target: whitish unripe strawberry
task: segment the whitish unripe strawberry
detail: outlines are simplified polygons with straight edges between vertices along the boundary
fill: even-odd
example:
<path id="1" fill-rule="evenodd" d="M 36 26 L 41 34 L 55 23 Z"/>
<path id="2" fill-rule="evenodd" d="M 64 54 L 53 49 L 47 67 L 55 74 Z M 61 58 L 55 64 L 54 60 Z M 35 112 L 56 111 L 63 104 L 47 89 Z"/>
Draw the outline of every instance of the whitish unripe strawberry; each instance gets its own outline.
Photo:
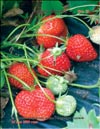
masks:
<path id="1" fill-rule="evenodd" d="M 94 41 L 92 42 L 100 45 L 100 26 L 98 25 L 91 28 L 93 29 L 90 31 L 89 30 L 89 34 L 91 41 Z"/>
<path id="2" fill-rule="evenodd" d="M 69 116 L 73 114 L 76 109 L 76 105 L 77 105 L 76 101 L 74 97 L 70 95 L 64 95 L 62 96 L 61 96 L 57 99 L 56 104 L 56 112 L 60 115 L 65 116 Z"/>
<path id="3" fill-rule="evenodd" d="M 54 75 L 52 76 L 51 76 L 47 79 L 46 86 L 48 88 L 56 95 L 62 94 L 63 93 L 67 90 L 68 86 L 67 85 L 67 81 L 64 79 L 65 78 L 60 76 Z"/>

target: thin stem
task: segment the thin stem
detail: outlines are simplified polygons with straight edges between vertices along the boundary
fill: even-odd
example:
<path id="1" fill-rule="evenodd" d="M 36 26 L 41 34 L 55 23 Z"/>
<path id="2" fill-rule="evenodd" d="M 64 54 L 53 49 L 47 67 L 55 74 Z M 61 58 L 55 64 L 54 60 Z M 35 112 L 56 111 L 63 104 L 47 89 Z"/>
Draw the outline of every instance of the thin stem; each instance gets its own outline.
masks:
<path id="1" fill-rule="evenodd" d="M 3 57 L 3 58 L 8 59 L 8 58 L 2 51 L 1 54 Z M 9 62 L 5 62 L 8 66 L 10 62 L 11 64 L 10 60 Z"/>
<path id="2" fill-rule="evenodd" d="M 11 44 L 13 43 L 8 43 L 7 46 L 3 46 L 5 45 L 1 46 L 1 48 L 5 48 L 11 46 L 17 47 L 18 48 L 22 48 L 23 50 L 23 45 L 18 43 L 15 43 Z M 38 56 L 38 55 L 34 50 L 29 47 L 25 45 L 25 46 L 27 49 L 28 50 L 33 53 L 37 56 Z"/>
<path id="3" fill-rule="evenodd" d="M 37 23 L 37 24 L 25 31 L 25 33 L 26 33 L 32 30 L 38 26 L 48 21 L 52 20 L 56 18 L 56 16 L 53 17 L 46 20 L 42 20 L 42 21 Z"/>
<path id="4" fill-rule="evenodd" d="M 41 65 L 43 67 L 49 70 L 50 70 L 61 73 L 62 74 L 63 74 L 65 73 L 61 71 L 56 69 L 45 66 Z"/>
<path id="5" fill-rule="evenodd" d="M 56 38 L 64 42 L 67 42 L 65 40 L 56 36 L 47 34 L 26 34 L 28 35 L 25 34 L 24 36 L 24 34 L 20 37 L 22 38 L 27 37 L 40 36 L 46 36 Z M 70 17 L 76 19 L 82 23 L 90 30 L 93 30 L 88 26 L 89 25 L 84 22 L 84 21 L 77 17 L 75 16 L 79 16 L 79 14 L 77 15 L 73 16 L 75 15 L 57 15 L 55 18 L 57 17 L 58 18 Z"/>
<path id="6" fill-rule="evenodd" d="M 28 34 L 26 35 L 27 34 L 23 35 L 22 34 L 21 38 L 29 37 L 40 36 L 45 36 L 55 38 L 61 40 L 62 42 L 66 42 L 67 41 L 63 39 L 53 35 L 45 34 Z"/>
<path id="7" fill-rule="evenodd" d="M 4 62 L 7 61 L 12 61 L 10 60 L 17 61 L 27 61 L 27 59 L 23 58 L 8 58 L 6 59 L 2 59 L 0 60 Z M 35 63 L 38 63 L 38 61 L 32 59 L 28 59 L 28 61 Z"/>
<path id="8" fill-rule="evenodd" d="M 26 89 L 31 90 L 31 87 L 30 87 L 23 81 L 17 77 L 11 74 L 7 73 L 7 75 L 15 79 L 21 83 L 22 85 L 23 83 L 23 87 L 24 85 Z"/>
<path id="9" fill-rule="evenodd" d="M 14 60 L 12 61 L 26 61 L 27 63 L 27 59 L 29 62 L 35 63 L 33 64 L 38 64 L 38 65 L 40 67 L 44 69 L 45 71 L 45 68 L 50 70 L 58 72 L 63 74 L 64 72 L 57 70 L 56 69 L 45 66 L 44 66 L 40 64 L 39 65 L 38 62 L 38 61 L 31 59 L 26 58 L 28 59 L 25 58 L 20 58 L 22 57 L 18 58 L 13 58 L 1 59 L 2 62 Z M 50 72 L 47 74 L 52 74 Z M 47 70 L 46 72 L 48 72 Z"/>
<path id="10" fill-rule="evenodd" d="M 39 80 L 39 82 L 46 85 L 46 82 Z"/>
<path id="11" fill-rule="evenodd" d="M 8 79 L 6 71 L 4 69 L 4 72 L 7 84 L 9 92 L 12 105 L 13 109 L 14 107 L 15 113 L 15 117 L 18 125 L 18 129 L 21 129 L 19 122 L 19 121 L 16 108 L 14 102 L 12 93 L 10 85 Z"/>
<path id="12" fill-rule="evenodd" d="M 84 22 L 84 21 L 77 17 L 75 17 L 80 15 L 58 15 L 58 17 L 65 18 L 66 17 L 70 17 L 76 19 L 81 22 L 90 30 L 92 29 L 88 26 L 89 25 Z"/>
<path id="13" fill-rule="evenodd" d="M 33 10 L 26 24 L 29 24 L 31 20 L 32 16 L 33 17 L 34 12 Z M 18 41 L 18 40 L 24 31 L 25 31 L 26 27 L 27 26 L 25 26 L 17 38 L 16 41 Z"/>
<path id="14" fill-rule="evenodd" d="M 85 22 L 79 18 L 77 17 L 72 16 L 72 18 L 76 19 L 80 21 L 82 23 L 91 31 L 92 29 L 88 26 L 89 25 L 85 23 L 87 22 Z M 71 17 L 71 16 L 70 15 L 70 17 Z"/>
<path id="15" fill-rule="evenodd" d="M 5 40 L 6 41 L 11 37 L 14 32 L 15 34 L 15 30 L 16 31 L 20 28 L 24 26 L 29 26 L 29 24 L 22 24 L 20 25 L 13 30 L 8 36 Z"/>
<path id="16" fill-rule="evenodd" d="M 100 79 L 98 79 L 97 83 L 93 85 L 89 85 L 89 86 L 79 84 L 71 83 L 67 84 L 70 86 L 81 88 L 88 89 L 95 88 L 99 88 L 100 86 Z"/>
<path id="17" fill-rule="evenodd" d="M 27 58 L 28 58 L 27 55 L 27 51 L 25 49 L 24 47 L 24 49 L 25 55 L 29 69 L 36 82 L 37 83 L 44 94 L 51 102 L 55 103 L 57 102 L 53 100 L 49 97 L 51 96 L 48 96 L 48 95 L 44 90 L 39 81 L 35 74 L 32 73 L 34 72 L 32 72 L 30 64 Z"/>
<path id="18" fill-rule="evenodd" d="M 36 73 L 37 75 L 38 76 L 42 78 L 47 79 L 48 77 L 43 76 L 40 74 Z"/>
<path id="19" fill-rule="evenodd" d="M 28 37 L 27 34 L 29 31 L 33 30 L 35 28 L 40 25 L 48 21 L 52 20 L 58 17 L 57 16 L 55 16 L 46 20 L 44 20 L 40 22 L 35 25 L 27 30 L 24 31 L 24 33 L 23 33 L 25 35 L 25 37 Z M 15 37 L 12 39 L 12 42 L 16 38 Z M 30 25 L 28 24 L 28 25 Z M 21 35 L 20 35 L 22 37 Z M 30 36 L 29 36 L 30 37 Z M 63 39 L 62 39 L 63 40 Z M 64 41 L 63 42 L 64 42 Z"/>
<path id="20" fill-rule="evenodd" d="M 64 11 L 70 11 L 78 8 L 82 8 L 92 6 L 96 7 L 95 6 L 99 7 L 100 5 L 90 4 L 88 5 L 82 5 L 73 7 L 66 10 Z"/>
<path id="21" fill-rule="evenodd" d="M 45 71 L 47 74 L 52 75 L 49 71 L 44 68 L 46 67 L 42 65 L 38 65 L 41 69 Z"/>

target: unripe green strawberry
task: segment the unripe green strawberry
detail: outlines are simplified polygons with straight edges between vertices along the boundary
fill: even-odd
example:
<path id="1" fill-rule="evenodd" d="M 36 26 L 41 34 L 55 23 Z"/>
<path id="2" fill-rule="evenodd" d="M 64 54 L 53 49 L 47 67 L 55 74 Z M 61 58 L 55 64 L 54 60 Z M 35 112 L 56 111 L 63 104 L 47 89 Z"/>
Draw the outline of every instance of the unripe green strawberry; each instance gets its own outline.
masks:
<path id="1" fill-rule="evenodd" d="M 54 76 L 51 76 L 47 79 L 46 86 L 48 88 L 56 95 L 58 95 L 64 93 L 67 89 L 68 85 L 67 87 L 67 82 L 63 77 L 55 75 L 56 76 L 52 75 Z"/>
<path id="2" fill-rule="evenodd" d="M 76 101 L 74 97 L 70 95 L 63 95 L 59 97 L 56 101 L 56 112 L 60 115 L 65 116 L 69 116 L 73 114 L 76 109 L 76 105 L 77 105 Z"/>

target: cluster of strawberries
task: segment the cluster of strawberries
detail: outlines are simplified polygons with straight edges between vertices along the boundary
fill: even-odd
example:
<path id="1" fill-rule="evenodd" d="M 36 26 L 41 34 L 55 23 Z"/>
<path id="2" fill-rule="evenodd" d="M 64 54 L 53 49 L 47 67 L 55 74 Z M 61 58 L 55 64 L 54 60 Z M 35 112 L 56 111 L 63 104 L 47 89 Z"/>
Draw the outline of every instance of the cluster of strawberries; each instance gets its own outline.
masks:
<path id="1" fill-rule="evenodd" d="M 68 38 L 67 36 L 68 32 L 68 29 L 66 25 L 63 20 L 64 19 L 58 18 L 57 19 L 54 15 L 50 15 L 43 19 L 43 23 L 42 24 L 38 30 L 36 39 L 38 44 L 44 46 L 45 50 L 40 56 L 39 59 L 40 59 L 37 68 L 38 73 L 44 76 L 48 77 L 51 75 L 57 75 L 61 76 L 62 75 L 71 68 L 71 60 L 78 61 L 76 62 L 91 61 L 97 58 L 97 53 L 90 42 L 85 36 L 81 34 L 77 34 Z M 31 68 L 31 72 L 28 67 L 25 63 L 20 63 L 18 62 L 11 65 L 8 70 L 8 73 L 14 76 L 15 77 L 9 77 L 9 81 L 11 85 L 15 86 L 17 88 L 21 89 L 21 90 L 17 95 L 15 99 L 15 105 L 17 110 L 19 114 L 25 118 L 32 118 L 43 121 L 49 119 L 53 114 L 55 110 L 56 106 L 56 102 L 55 97 L 51 90 L 48 88 L 41 87 L 39 84 L 35 86 L 34 87 L 35 78 L 37 78 L 36 75 L 35 71 Z M 21 81 L 28 85 L 32 89 L 30 90 L 24 90 L 23 85 Z M 63 43 L 61 39 L 67 40 L 65 44 Z M 64 44 L 65 47 L 63 51 L 61 46 Z M 58 106 L 61 103 L 57 103 Z M 60 108 L 62 108 L 61 105 Z M 70 115 L 72 114 L 71 112 Z"/>

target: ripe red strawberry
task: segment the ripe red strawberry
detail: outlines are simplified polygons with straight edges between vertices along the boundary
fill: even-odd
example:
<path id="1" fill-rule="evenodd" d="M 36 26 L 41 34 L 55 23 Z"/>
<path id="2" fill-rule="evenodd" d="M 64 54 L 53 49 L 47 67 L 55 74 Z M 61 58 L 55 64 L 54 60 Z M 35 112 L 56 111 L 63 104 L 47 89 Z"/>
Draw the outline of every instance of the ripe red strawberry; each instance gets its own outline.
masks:
<path id="1" fill-rule="evenodd" d="M 59 43 L 59 39 L 47 36 L 38 36 L 37 39 L 37 41 L 39 45 L 43 45 L 45 48 L 49 48 L 55 46 L 56 43 Z M 38 33 L 41 34 L 43 33 Z"/>
<path id="2" fill-rule="evenodd" d="M 47 34 L 56 35 L 58 35 L 62 33 L 65 27 L 65 23 L 64 23 L 63 19 L 59 18 L 52 18 L 55 17 L 55 15 L 51 15 L 46 17 L 42 20 L 47 22 L 44 22 L 44 25 L 43 23 L 39 29 L 39 32 L 43 32 Z"/>
<path id="3" fill-rule="evenodd" d="M 41 25 L 37 33 L 41 35 L 42 34 L 47 34 L 59 37 L 66 37 L 68 31 L 67 27 L 64 22 L 63 19 L 59 18 L 55 18 L 51 20 L 48 19 L 50 19 L 54 17 L 54 15 L 51 15 L 46 17 L 42 20 L 45 21 L 43 20 L 47 20 L 49 21 L 47 21 Z M 55 46 L 55 45 L 57 42 L 60 43 L 63 41 L 59 40 L 56 38 L 51 37 L 47 36 L 37 36 L 37 42 L 40 46 L 42 43 L 45 48 L 49 48 Z"/>
<path id="4" fill-rule="evenodd" d="M 42 68 L 38 66 L 38 71 L 41 75 L 48 76 L 50 75 L 44 70 L 45 69 L 49 72 L 52 74 L 57 75 L 55 74 L 60 75 L 62 75 L 62 72 L 64 72 L 70 69 L 71 66 L 70 61 L 66 54 L 64 52 L 57 56 L 55 60 L 53 53 L 52 55 L 52 50 L 54 49 L 47 49 L 47 50 L 43 52 L 41 56 L 40 63 L 39 63 L 44 69 L 42 69 Z M 47 67 L 49 68 L 44 68 Z"/>
<path id="5" fill-rule="evenodd" d="M 34 85 L 34 78 L 30 72 L 26 64 L 17 62 L 17 63 L 12 64 L 9 68 L 8 71 L 8 73 L 13 75 L 25 82 L 28 86 L 30 86 Z M 22 89 L 23 86 L 22 83 L 12 77 L 9 77 L 9 82 L 10 80 L 11 85 L 16 86 L 14 87 L 18 88 Z M 35 73 L 33 69 L 32 68 L 33 73 Z"/>
<path id="6" fill-rule="evenodd" d="M 67 45 L 66 52 L 67 54 L 72 60 L 80 62 L 87 61 L 91 61 L 95 59 L 96 59 L 97 55 L 97 53 L 90 42 L 84 35 L 81 34 L 77 34 L 69 38 Z"/>
<path id="7" fill-rule="evenodd" d="M 18 112 L 21 116 L 25 118 L 32 118 L 42 121 L 49 119 L 54 112 L 55 111 L 55 103 L 53 102 L 55 100 L 55 98 L 53 94 L 49 89 L 46 88 L 43 88 L 44 91 L 45 91 L 46 94 L 47 94 L 51 100 L 50 100 L 46 97 L 46 95 L 43 93 L 43 91 L 39 88 L 34 89 L 33 91 L 26 91 L 24 90 L 19 93 L 18 93 L 18 95 L 16 96 L 16 98 L 15 98 L 15 105 Z M 53 101 L 50 101 L 53 100 Z"/>

